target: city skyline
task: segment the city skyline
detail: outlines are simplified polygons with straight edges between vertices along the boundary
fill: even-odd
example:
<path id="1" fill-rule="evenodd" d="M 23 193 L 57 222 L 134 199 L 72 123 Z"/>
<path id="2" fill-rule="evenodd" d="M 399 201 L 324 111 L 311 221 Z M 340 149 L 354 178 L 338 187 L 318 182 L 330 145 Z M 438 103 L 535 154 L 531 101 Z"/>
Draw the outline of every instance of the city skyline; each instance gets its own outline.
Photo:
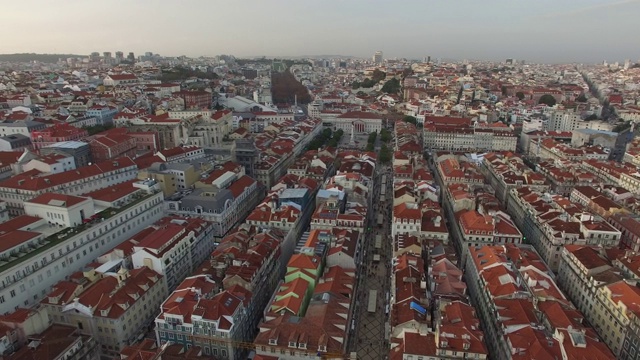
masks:
<path id="1" fill-rule="evenodd" d="M 199 11 L 187 11 L 179 4 L 161 0 L 152 8 L 140 2 L 131 3 L 117 0 L 108 8 L 99 8 L 89 3 L 74 0 L 54 5 L 40 0 L 29 0 L 24 2 L 7 4 L 0 17 L 0 28 L 7 33 L 19 29 L 23 36 L 4 39 L 0 53 L 57 53 L 88 54 L 92 52 L 115 51 L 142 53 L 149 51 L 168 56 L 185 55 L 191 57 L 231 54 L 240 57 L 262 56 L 273 57 L 315 56 L 326 54 L 370 58 L 378 50 L 383 51 L 385 58 L 408 58 L 417 59 L 425 57 L 452 59 L 501 60 L 511 58 L 544 63 L 619 61 L 626 59 L 637 60 L 640 56 L 640 50 L 629 48 L 628 42 L 615 40 L 633 31 L 633 15 L 640 11 L 640 0 L 609 1 L 591 0 L 579 3 L 543 1 L 516 4 L 503 1 L 485 1 L 480 8 L 477 3 L 466 0 L 454 3 L 405 1 L 389 4 L 378 1 L 350 1 L 328 0 L 317 6 L 286 0 L 276 0 L 265 3 L 251 0 L 238 4 L 215 4 L 198 0 L 190 2 L 191 8 Z"/>

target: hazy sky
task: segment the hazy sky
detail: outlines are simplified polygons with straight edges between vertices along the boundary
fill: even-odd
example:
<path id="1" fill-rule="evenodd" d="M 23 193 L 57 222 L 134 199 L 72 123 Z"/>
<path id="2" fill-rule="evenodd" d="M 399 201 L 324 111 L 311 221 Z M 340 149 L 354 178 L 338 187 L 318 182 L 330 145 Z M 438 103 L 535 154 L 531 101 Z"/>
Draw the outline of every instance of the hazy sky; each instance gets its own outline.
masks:
<path id="1" fill-rule="evenodd" d="M 191 56 L 229 54 L 240 56 L 348 55 L 369 57 L 377 50 L 383 50 L 385 58 L 397 57 L 420 58 L 429 55 L 433 58 L 476 59 L 499 60 L 509 57 L 535 62 L 573 62 L 622 61 L 627 58 L 637 61 L 640 57 L 640 34 L 638 30 L 639 0 L 418 0 L 414 1 L 346 0 L 110 0 L 106 1 L 86 0 L 4 0 L 0 12 L 0 53 L 16 53 L 23 52 L 88 54 L 93 51 L 134 51 L 136 55 L 148 51 L 170 56 L 184 55 Z"/>

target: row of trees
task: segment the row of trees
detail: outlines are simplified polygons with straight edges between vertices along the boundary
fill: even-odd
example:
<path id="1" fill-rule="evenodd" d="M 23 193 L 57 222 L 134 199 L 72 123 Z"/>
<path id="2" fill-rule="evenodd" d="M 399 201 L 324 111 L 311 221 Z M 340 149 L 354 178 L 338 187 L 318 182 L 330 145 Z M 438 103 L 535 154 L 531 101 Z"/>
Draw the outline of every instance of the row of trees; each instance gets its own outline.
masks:
<path id="1" fill-rule="evenodd" d="M 386 143 L 390 141 L 391 139 L 391 135 L 390 131 L 386 129 L 382 129 L 380 133 L 380 140 L 384 143 Z"/>
<path id="2" fill-rule="evenodd" d="M 307 150 L 313 150 L 318 149 L 324 146 L 327 142 L 327 141 L 331 139 L 332 133 L 331 129 L 329 128 L 325 128 L 322 132 L 313 139 L 307 146 Z"/>
<path id="3" fill-rule="evenodd" d="M 186 80 L 192 77 L 197 77 L 197 78 L 213 80 L 218 78 L 218 74 L 211 72 L 204 72 L 199 69 L 193 70 L 190 68 L 179 66 L 177 66 L 170 69 L 162 70 L 162 73 L 159 79 L 163 82 L 181 82 Z"/>
<path id="4" fill-rule="evenodd" d="M 365 149 L 367 151 L 374 151 L 375 147 L 375 142 L 377 138 L 377 133 L 375 132 L 371 132 L 368 138 L 367 145 Z"/>
<path id="5" fill-rule="evenodd" d="M 111 125 L 96 125 L 92 126 L 84 127 L 88 132 L 89 136 L 94 135 L 113 128 L 115 126 Z"/>
<path id="6" fill-rule="evenodd" d="M 342 129 L 337 130 L 336 132 L 332 133 L 331 129 L 326 128 L 309 143 L 306 150 L 316 150 L 322 148 L 326 146 L 331 147 L 337 147 L 344 133 Z"/>
<path id="7" fill-rule="evenodd" d="M 385 164 L 390 162 L 392 157 L 392 153 L 390 148 L 385 144 L 382 144 L 381 149 L 379 153 L 378 159 L 381 163 Z"/>
<path id="8" fill-rule="evenodd" d="M 272 72 L 272 96 L 274 103 L 294 103 L 296 96 L 298 104 L 307 104 L 311 102 L 311 96 L 307 88 L 298 81 L 290 71 L 285 71 L 280 73 Z"/>
<path id="9" fill-rule="evenodd" d="M 327 142 L 327 146 L 332 147 L 337 147 L 344 133 L 345 132 L 341 129 L 338 129 L 333 135 L 331 139 Z"/>

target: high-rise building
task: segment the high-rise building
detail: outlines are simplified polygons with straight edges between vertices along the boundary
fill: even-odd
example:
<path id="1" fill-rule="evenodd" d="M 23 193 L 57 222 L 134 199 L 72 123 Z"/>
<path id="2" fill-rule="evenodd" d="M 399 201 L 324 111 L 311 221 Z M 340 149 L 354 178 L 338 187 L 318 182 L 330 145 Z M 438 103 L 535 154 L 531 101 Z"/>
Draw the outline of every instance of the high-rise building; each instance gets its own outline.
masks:
<path id="1" fill-rule="evenodd" d="M 373 62 L 377 64 L 381 64 L 383 60 L 383 52 L 381 51 L 376 51 L 372 58 Z"/>
<path id="2" fill-rule="evenodd" d="M 115 63 L 117 64 L 121 63 L 124 59 L 124 53 L 121 51 L 117 51 L 115 54 Z"/>
<path id="3" fill-rule="evenodd" d="M 100 57 L 100 56 L 99 52 L 92 52 L 89 57 L 90 62 L 95 62 L 99 61 Z"/>
<path id="4" fill-rule="evenodd" d="M 105 64 L 111 64 L 113 60 L 112 57 L 111 52 L 103 52 L 103 60 Z"/>
<path id="5" fill-rule="evenodd" d="M 132 61 L 130 62 L 135 62 L 135 57 L 134 52 L 129 52 L 128 57 L 127 55 L 127 60 Z"/>

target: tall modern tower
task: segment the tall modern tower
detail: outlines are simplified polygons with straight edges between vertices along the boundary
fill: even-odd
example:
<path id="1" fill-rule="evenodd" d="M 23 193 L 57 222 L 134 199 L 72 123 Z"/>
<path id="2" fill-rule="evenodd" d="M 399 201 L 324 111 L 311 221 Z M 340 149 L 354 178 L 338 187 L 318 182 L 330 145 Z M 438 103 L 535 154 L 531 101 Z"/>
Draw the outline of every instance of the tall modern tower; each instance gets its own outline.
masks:
<path id="1" fill-rule="evenodd" d="M 376 51 L 372 58 L 373 62 L 377 64 L 381 64 L 383 60 L 383 52 L 381 51 Z"/>

